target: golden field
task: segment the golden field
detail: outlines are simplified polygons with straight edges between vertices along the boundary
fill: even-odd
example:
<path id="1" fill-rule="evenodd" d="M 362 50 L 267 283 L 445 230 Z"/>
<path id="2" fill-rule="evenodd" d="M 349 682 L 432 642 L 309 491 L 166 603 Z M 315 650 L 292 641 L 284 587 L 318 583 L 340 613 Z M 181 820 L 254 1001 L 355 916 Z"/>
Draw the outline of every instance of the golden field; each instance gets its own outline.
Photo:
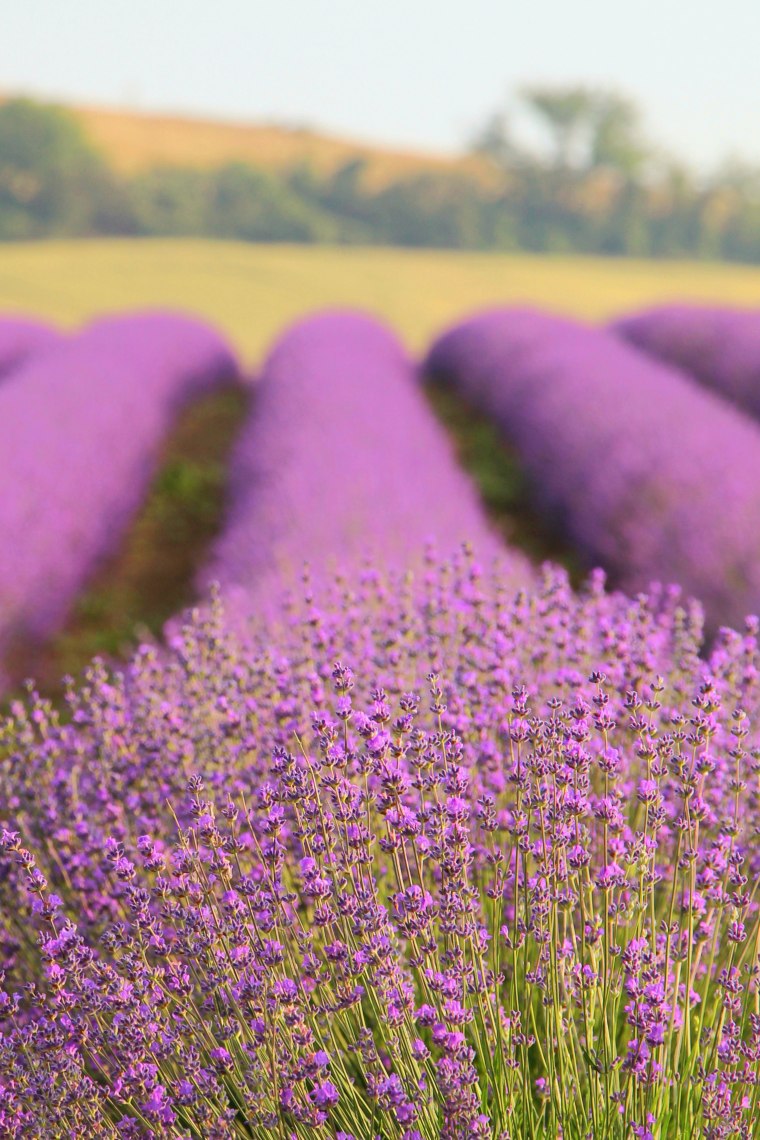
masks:
<path id="1" fill-rule="evenodd" d="M 250 363 L 255 365 L 278 332 L 298 315 L 321 307 L 350 305 L 364 308 L 388 320 L 414 351 L 421 351 L 432 336 L 451 320 L 484 305 L 528 303 L 593 320 L 602 320 L 637 306 L 674 299 L 760 306 L 760 267 L 688 262 L 651 262 L 582 257 L 345 247 L 262 245 L 191 240 L 145 240 L 58 241 L 0 246 L 0 310 L 35 314 L 70 328 L 103 311 L 167 305 L 203 315 L 228 332 Z"/>
<path id="2" fill-rule="evenodd" d="M 90 140 L 116 170 L 129 175 L 154 166 L 165 165 L 198 168 L 211 168 L 231 162 L 240 162 L 277 171 L 303 164 L 324 176 L 356 158 L 365 161 L 364 181 L 367 186 L 379 188 L 400 178 L 439 171 L 470 174 L 479 181 L 493 181 L 496 175 L 487 162 L 474 156 L 451 157 L 372 145 L 305 128 L 144 113 L 99 107 L 71 107 Z"/>

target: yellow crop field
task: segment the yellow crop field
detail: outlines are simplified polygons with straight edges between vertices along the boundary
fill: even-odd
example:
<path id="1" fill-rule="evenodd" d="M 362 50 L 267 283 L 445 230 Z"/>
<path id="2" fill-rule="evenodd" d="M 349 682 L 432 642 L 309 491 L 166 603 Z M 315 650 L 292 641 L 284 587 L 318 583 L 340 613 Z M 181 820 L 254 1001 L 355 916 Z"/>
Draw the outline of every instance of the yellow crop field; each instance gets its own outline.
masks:
<path id="1" fill-rule="evenodd" d="M 264 245 L 184 240 L 89 240 L 0 246 L 0 310 L 37 314 L 70 328 L 97 314 L 121 309 L 152 306 L 170 306 L 203 315 L 226 330 L 252 365 L 258 361 L 278 332 L 298 315 L 322 307 L 356 305 L 388 320 L 413 351 L 419 351 L 448 321 L 489 303 L 534 304 L 559 312 L 599 321 L 640 305 L 676 299 L 760 306 L 760 268 L 721 264 L 600 259 L 576 256 L 560 257 L 345 247 Z"/>

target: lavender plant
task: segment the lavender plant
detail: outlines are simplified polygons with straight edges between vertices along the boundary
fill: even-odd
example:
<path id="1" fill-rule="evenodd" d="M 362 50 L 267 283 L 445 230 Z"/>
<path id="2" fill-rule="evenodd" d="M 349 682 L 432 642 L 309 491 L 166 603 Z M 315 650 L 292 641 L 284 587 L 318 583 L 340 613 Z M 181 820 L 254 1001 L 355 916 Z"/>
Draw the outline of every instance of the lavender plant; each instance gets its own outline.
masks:
<path id="1" fill-rule="evenodd" d="M 549 571 L 536 592 L 512 596 L 466 553 L 439 564 L 429 557 L 418 577 L 365 571 L 318 589 L 308 581 L 277 627 L 253 628 L 243 649 L 217 603 L 186 625 L 174 655 L 145 647 L 121 673 L 94 664 L 63 721 L 39 698 L 17 704 L 0 741 L 0 925 L 5 982 L 0 1004 L 0 1134 L 9 1138 L 102 1137 L 459 1140 L 481 1137 L 756 1137 L 760 1088 L 759 883 L 758 621 L 723 635 L 707 658 L 700 658 L 700 613 L 671 590 L 633 601 L 605 593 L 598 574 L 578 597 Z"/>
<path id="2" fill-rule="evenodd" d="M 29 318 L 8 315 L 0 317 L 0 377 L 7 375 L 29 355 L 42 349 L 51 347 L 59 341 L 59 334 L 47 325 Z"/>
<path id="3" fill-rule="evenodd" d="M 760 311 L 689 305 L 667 305 L 618 319 L 612 326 L 613 330 L 638 348 L 667 363 L 683 369 L 709 388 L 740 406 L 755 417 L 760 416 Z"/>
<path id="4" fill-rule="evenodd" d="M 359 565 L 369 549 L 383 565 L 406 566 L 429 538 L 449 548 L 468 538 L 484 557 L 492 558 L 503 548 L 488 526 L 470 481 L 457 467 L 449 441 L 420 394 L 412 366 L 392 333 L 370 318 L 357 313 L 335 311 L 302 320 L 284 334 L 263 368 L 249 424 L 244 428 L 232 461 L 229 517 L 215 551 L 200 580 L 203 589 L 214 579 L 236 593 L 242 613 L 265 604 L 280 593 L 283 579 L 296 580 L 305 560 L 317 576 L 337 562 L 345 568 Z M 525 582 L 529 576 L 528 564 L 516 554 L 505 557 L 504 572 Z"/>
<path id="5" fill-rule="evenodd" d="M 187 317 L 156 313 L 99 320 L 74 337 L 28 359 L 0 387 L 0 583 L 0 662 L 18 637 L 41 639 L 53 632 L 98 562 L 115 548 L 145 492 L 167 430 L 181 405 L 213 384 L 235 376 L 237 368 L 229 349 L 214 331 Z"/>
<path id="6" fill-rule="evenodd" d="M 533 311 L 498 310 L 472 318 L 443 335 L 429 352 L 426 371 L 452 385 L 466 400 L 491 415 L 520 454 L 537 505 L 550 524 L 564 533 L 589 565 L 601 564 L 617 584 L 629 592 L 646 589 L 651 581 L 677 582 L 703 602 L 712 629 L 722 622 L 736 624 L 760 606 L 760 429 L 720 398 L 691 384 L 686 377 L 620 342 L 613 334 Z"/>

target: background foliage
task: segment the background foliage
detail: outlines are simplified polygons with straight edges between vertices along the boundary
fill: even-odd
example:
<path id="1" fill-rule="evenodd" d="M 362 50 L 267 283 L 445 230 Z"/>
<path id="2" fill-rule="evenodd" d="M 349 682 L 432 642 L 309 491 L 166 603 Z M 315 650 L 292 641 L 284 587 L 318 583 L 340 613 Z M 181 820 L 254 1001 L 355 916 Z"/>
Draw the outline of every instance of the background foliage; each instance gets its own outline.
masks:
<path id="1" fill-rule="evenodd" d="M 636 106 L 616 92 L 577 88 L 535 88 L 520 92 L 523 113 L 530 116 L 545 145 L 529 148 L 517 141 L 505 115 L 492 115 L 470 145 L 478 164 L 402 164 L 391 178 L 377 179 L 370 154 L 349 155 L 330 168 L 303 157 L 277 168 L 244 160 L 222 160 L 215 166 L 167 164 L 129 171 L 115 167 L 105 151 L 96 147 L 77 113 L 21 98 L 0 105 L 0 240 L 85 235 L 202 236 L 256 241 L 371 244 L 450 248 L 598 253 L 608 255 L 723 258 L 753 262 L 760 259 L 760 171 L 738 164 L 699 177 L 671 155 L 656 151 L 643 136 Z"/>

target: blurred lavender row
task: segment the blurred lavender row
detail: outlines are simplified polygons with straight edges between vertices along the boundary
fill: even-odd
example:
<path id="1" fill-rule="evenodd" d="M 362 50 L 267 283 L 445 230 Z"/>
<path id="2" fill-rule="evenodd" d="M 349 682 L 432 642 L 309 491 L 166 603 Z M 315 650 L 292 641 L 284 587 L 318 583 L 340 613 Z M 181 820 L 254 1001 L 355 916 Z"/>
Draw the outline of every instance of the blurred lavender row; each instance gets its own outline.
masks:
<path id="1" fill-rule="evenodd" d="M 613 330 L 639 349 L 665 362 L 683 369 L 703 384 L 756 416 L 760 416 L 760 311 L 685 305 L 670 305 L 653 308 L 618 320 L 611 326 Z"/>
<path id="2" fill-rule="evenodd" d="M 430 374 L 453 385 L 468 402 L 492 416 L 521 456 L 537 504 L 552 525 L 561 528 L 590 565 L 598 563 L 627 591 L 644 590 L 651 581 L 677 582 L 702 602 L 710 625 L 735 623 L 760 607 L 760 429 L 724 401 L 694 385 L 681 372 L 653 361 L 607 332 L 529 310 L 495 310 L 455 326 L 434 344 L 425 366 Z"/>
<path id="3" fill-rule="evenodd" d="M 30 318 L 3 315 L 0 319 L 0 379 L 4 377 L 33 353 L 51 347 L 60 341 L 61 335 L 49 326 Z"/>
<path id="4" fill-rule="evenodd" d="M 237 363 L 225 342 L 210 327 L 180 315 L 155 313 L 98 320 L 79 334 L 23 364 L 0 387 L 0 606 L 0 660 L 17 637 L 36 641 L 52 634 L 64 619 L 72 602 L 100 561 L 115 550 L 144 496 L 170 425 L 183 404 L 212 385 L 237 377 Z"/>
<path id="5" fill-rule="evenodd" d="M 278 597 L 286 583 L 293 583 L 307 561 L 316 579 L 337 562 L 351 570 L 371 554 L 379 566 L 404 569 L 422 555 L 427 539 L 449 551 L 466 539 L 473 544 L 478 557 L 487 561 L 507 555 L 500 541 L 492 534 L 468 477 L 458 469 L 450 443 L 420 394 L 412 365 L 391 333 L 372 319 L 358 314 L 337 312 L 318 315 L 295 324 L 277 343 L 264 367 L 252 416 L 240 439 L 231 464 L 231 506 L 228 522 L 200 582 L 203 589 L 216 579 L 237 599 L 236 612 L 247 612 Z M 522 582 L 529 577 L 528 567 L 519 555 L 509 553 L 509 572 Z"/>

